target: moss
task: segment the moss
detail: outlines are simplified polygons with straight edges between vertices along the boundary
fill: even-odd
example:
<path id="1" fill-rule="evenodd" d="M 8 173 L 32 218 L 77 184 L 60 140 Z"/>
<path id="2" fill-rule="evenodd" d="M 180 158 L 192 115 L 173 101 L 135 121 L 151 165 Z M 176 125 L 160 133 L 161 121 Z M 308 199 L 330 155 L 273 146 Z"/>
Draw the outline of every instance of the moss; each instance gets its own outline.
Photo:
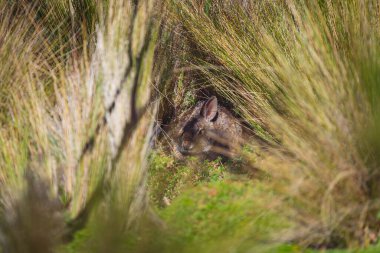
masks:
<path id="1" fill-rule="evenodd" d="M 178 196 L 181 192 L 202 182 L 216 182 L 225 179 L 227 169 L 220 159 L 212 161 L 205 161 L 201 162 L 194 157 L 191 157 L 185 161 L 177 161 L 170 155 L 168 155 L 160 151 L 156 151 L 151 154 L 150 161 L 148 184 L 151 199 L 154 205 L 159 207 L 163 207 Z"/>

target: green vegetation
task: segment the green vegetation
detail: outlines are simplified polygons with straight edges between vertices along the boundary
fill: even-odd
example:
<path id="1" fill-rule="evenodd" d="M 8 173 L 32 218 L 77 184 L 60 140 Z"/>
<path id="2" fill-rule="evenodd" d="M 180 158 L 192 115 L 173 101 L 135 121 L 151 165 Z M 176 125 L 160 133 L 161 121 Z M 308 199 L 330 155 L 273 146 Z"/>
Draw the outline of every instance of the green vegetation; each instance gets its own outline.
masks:
<path id="1" fill-rule="evenodd" d="M 371 77 L 367 69 L 361 74 L 362 67 L 377 60 L 378 30 L 371 25 L 378 23 L 378 12 L 370 10 L 373 1 L 307 1 L 289 1 L 282 3 L 275 1 L 254 1 L 244 10 L 233 4 L 228 7 L 216 1 L 205 12 L 199 10 L 199 1 L 171 1 L 172 11 L 203 50 L 213 57 L 213 62 L 203 59 L 195 60 L 216 90 L 231 101 L 242 116 L 260 136 L 273 144 L 269 151 L 260 151 L 263 155 L 253 163 L 273 178 L 269 183 L 283 204 L 279 208 L 293 219 L 295 229 L 291 237 L 303 245 L 331 245 L 337 247 L 356 246 L 368 240 L 364 232 L 357 232 L 364 229 L 377 230 L 375 222 L 357 224 L 362 215 L 369 217 L 377 205 L 377 199 L 371 197 L 363 186 L 372 176 L 373 169 L 378 170 L 377 165 L 369 164 L 367 155 L 361 155 L 362 132 L 374 123 L 372 115 L 378 110 L 365 99 L 369 95 L 377 101 L 378 97 L 373 88 L 378 86 L 378 82 L 366 80 Z M 371 64 L 371 73 L 377 75 L 376 64 Z M 372 92 L 367 92 L 369 85 Z"/>
<path id="2" fill-rule="evenodd" d="M 269 236 L 271 232 L 278 232 L 286 228 L 287 224 L 286 220 L 270 210 L 270 206 L 275 204 L 270 193 L 259 183 L 245 183 L 227 180 L 222 182 L 217 182 L 202 184 L 184 193 L 170 206 L 161 213 L 169 228 L 176 232 L 175 240 L 188 242 L 183 246 L 185 252 L 229 252 L 232 250 L 239 252 L 245 252 L 253 247 L 265 247 L 265 243 L 270 244 Z M 256 201 L 255 200 L 262 197 L 267 194 L 266 202 Z M 261 242 L 263 245 L 257 245 L 253 242 Z"/>
<path id="3" fill-rule="evenodd" d="M 379 193 L 380 167 L 380 0 L 249 0 L 224 1 L 218 0 L 49 0 L 27 1 L 0 0 L 0 252 L 263 252 L 352 252 L 367 253 L 380 251 L 380 197 Z M 216 93 L 219 101 L 241 120 L 245 128 L 244 145 L 237 158 L 229 159 L 203 160 L 197 157 L 178 157 L 174 150 L 177 118 L 201 100 Z"/>
<path id="4" fill-rule="evenodd" d="M 217 182 L 225 178 L 227 173 L 228 168 L 225 167 L 226 165 L 222 163 L 220 159 L 209 161 L 200 162 L 194 157 L 188 159 L 186 163 L 177 161 L 172 157 L 160 152 L 155 152 L 151 154 L 151 164 L 149 168 L 148 187 L 151 193 L 151 199 L 154 203 L 156 205 L 161 207 L 165 205 L 165 200 L 168 203 L 182 193 L 182 191 L 197 185 L 202 182 Z"/>

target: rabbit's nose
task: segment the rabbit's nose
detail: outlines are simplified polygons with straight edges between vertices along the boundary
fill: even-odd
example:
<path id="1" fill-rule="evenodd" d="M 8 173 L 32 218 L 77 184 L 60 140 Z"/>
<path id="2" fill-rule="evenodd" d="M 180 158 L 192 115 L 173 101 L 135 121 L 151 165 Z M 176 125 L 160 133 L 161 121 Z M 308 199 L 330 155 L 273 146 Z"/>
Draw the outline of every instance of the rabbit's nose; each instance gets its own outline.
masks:
<path id="1" fill-rule="evenodd" d="M 193 147 L 193 146 L 190 141 L 183 141 L 182 146 L 185 151 L 191 150 Z"/>

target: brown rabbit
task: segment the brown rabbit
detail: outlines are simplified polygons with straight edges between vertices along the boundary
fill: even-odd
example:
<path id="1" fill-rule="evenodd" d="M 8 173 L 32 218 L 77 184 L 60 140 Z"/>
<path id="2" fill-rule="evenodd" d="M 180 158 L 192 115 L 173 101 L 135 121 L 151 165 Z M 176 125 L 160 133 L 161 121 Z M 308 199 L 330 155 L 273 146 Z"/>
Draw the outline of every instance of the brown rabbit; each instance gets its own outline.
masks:
<path id="1" fill-rule="evenodd" d="M 195 155 L 203 157 L 201 158 L 214 159 L 218 156 L 227 157 L 233 157 L 235 148 L 238 147 L 242 137 L 242 127 L 239 121 L 225 108 L 218 105 L 217 98 L 214 96 L 206 101 L 199 102 L 195 107 L 184 113 L 184 116 L 180 117 L 177 129 L 176 144 L 176 152 L 178 156 L 189 155 Z"/>

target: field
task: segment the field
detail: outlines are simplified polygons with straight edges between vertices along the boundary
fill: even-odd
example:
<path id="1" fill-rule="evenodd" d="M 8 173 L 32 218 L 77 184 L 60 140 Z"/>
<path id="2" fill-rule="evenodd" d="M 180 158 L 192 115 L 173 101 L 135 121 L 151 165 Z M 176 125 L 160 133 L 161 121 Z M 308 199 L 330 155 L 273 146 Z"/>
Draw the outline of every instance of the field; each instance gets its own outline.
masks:
<path id="1" fill-rule="evenodd" d="M 0 0 L 0 253 L 53 252 L 71 253 L 84 252 L 250 252 L 367 253 L 380 251 L 380 0 L 374 0 L 114 0 Z M 231 157 L 206 158 L 199 156 L 179 156 L 177 131 L 184 118 L 198 103 L 213 96 L 242 124 L 244 134 Z"/>

